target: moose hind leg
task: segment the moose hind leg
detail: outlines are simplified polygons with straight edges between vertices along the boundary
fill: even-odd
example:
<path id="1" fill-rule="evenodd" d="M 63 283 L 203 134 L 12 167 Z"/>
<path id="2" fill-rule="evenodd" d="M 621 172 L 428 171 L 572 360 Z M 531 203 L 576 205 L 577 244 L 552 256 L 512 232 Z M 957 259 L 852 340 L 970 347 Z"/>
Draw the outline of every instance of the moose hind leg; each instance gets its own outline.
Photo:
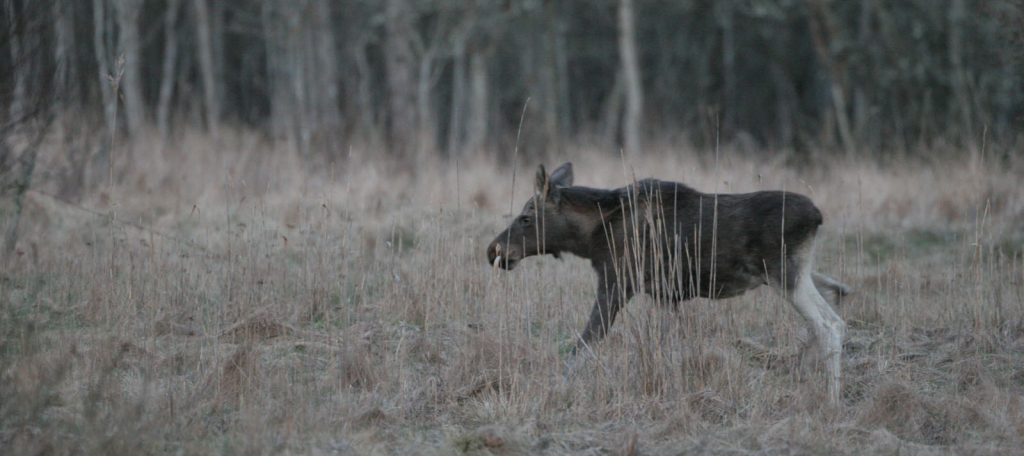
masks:
<path id="1" fill-rule="evenodd" d="M 833 278 L 818 272 L 812 272 L 812 278 L 814 283 L 819 292 L 824 296 L 827 291 L 834 295 L 834 304 L 838 306 L 843 298 L 851 293 L 851 288 L 847 285 Z"/>
<path id="2" fill-rule="evenodd" d="M 830 399 L 834 405 L 839 402 L 841 389 L 841 373 L 842 341 L 846 331 L 846 326 L 841 317 L 834 312 L 831 307 L 818 291 L 808 270 L 804 270 L 798 275 L 797 282 L 790 295 L 790 302 L 809 324 L 824 358 L 828 377 L 828 390 Z"/>

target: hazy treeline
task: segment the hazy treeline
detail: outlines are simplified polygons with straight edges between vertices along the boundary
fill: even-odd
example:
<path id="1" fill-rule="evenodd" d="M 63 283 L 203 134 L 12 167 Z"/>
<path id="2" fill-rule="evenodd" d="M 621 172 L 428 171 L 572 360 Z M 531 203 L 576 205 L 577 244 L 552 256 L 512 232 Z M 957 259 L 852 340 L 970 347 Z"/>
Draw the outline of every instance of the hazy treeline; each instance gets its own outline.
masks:
<path id="1" fill-rule="evenodd" d="M 69 113 L 105 126 L 106 135 L 132 135 L 151 127 L 165 136 L 183 127 L 200 127 L 216 135 L 222 126 L 249 128 L 287 141 L 306 154 L 343 154 L 350 143 L 377 144 L 394 157 L 418 152 L 450 156 L 513 140 L 526 105 L 525 145 L 550 151 L 579 140 L 636 148 L 643 142 L 690 142 L 703 147 L 719 139 L 762 147 L 808 150 L 813 147 L 855 153 L 896 149 L 912 150 L 936 140 L 958 144 L 977 143 L 984 134 L 989 142 L 1017 143 L 1024 110 L 1022 69 L 1024 2 L 1017 0 L 672 0 L 466 0 L 2 0 L 0 43 L 0 97 L 6 126 L 43 111 Z"/>

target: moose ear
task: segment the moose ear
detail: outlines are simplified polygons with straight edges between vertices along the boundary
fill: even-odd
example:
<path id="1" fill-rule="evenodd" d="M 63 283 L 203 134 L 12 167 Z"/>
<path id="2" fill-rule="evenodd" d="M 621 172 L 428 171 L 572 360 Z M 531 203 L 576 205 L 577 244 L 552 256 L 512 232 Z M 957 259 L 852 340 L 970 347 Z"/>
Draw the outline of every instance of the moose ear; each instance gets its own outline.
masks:
<path id="1" fill-rule="evenodd" d="M 555 187 L 572 187 L 574 176 L 571 162 L 566 162 L 552 172 L 549 178 L 550 186 Z"/>
<path id="2" fill-rule="evenodd" d="M 536 194 L 540 195 L 542 198 L 546 198 L 550 189 L 549 178 L 543 165 L 539 165 L 538 170 L 536 175 L 535 190 Z"/>

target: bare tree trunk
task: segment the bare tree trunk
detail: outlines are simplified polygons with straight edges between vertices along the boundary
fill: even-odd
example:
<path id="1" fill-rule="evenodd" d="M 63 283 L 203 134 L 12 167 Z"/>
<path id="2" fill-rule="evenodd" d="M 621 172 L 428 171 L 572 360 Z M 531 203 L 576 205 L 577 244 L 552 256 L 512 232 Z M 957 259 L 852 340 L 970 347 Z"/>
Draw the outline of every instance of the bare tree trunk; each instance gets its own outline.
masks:
<path id="1" fill-rule="evenodd" d="M 334 38 L 334 31 L 331 20 L 330 0 L 316 0 L 312 17 L 314 24 L 310 29 L 316 53 L 316 68 L 313 86 L 316 93 L 312 94 L 312 101 L 316 103 L 316 112 L 315 116 L 318 120 L 318 136 L 324 136 L 336 134 L 342 122 L 339 106 L 338 70 L 337 51 Z"/>
<path id="2" fill-rule="evenodd" d="M 734 133 L 735 121 L 735 114 L 737 110 L 737 98 L 735 57 L 736 53 L 733 6 L 731 0 L 719 0 L 715 4 L 722 33 L 722 72 L 724 107 L 723 105 L 722 129 L 729 134 Z"/>
<path id="3" fill-rule="evenodd" d="M 55 81 L 57 108 L 58 112 L 80 102 L 81 98 L 78 89 L 78 69 L 75 51 L 74 16 L 72 9 L 77 2 L 66 0 L 56 0 L 53 5 L 55 41 L 54 46 L 54 58 L 56 65 Z"/>
<path id="4" fill-rule="evenodd" d="M 430 75 L 433 62 L 433 56 L 425 55 L 420 57 L 420 62 L 416 80 L 416 131 L 417 153 L 424 154 L 432 145 L 434 141 L 432 133 L 434 130 L 434 122 L 431 114 L 430 89 Z"/>
<path id="5" fill-rule="evenodd" d="M 63 199 L 71 200 L 82 193 L 88 154 L 83 148 L 78 133 L 83 127 L 77 115 L 82 102 L 79 81 L 79 73 L 75 35 L 75 6 L 80 3 L 75 0 L 55 0 L 53 4 L 54 42 L 54 61 L 56 65 L 56 71 L 54 83 L 54 113 L 56 117 L 55 128 L 59 140 L 63 141 L 64 154 L 68 162 L 58 170 L 58 193 Z"/>
<path id="6" fill-rule="evenodd" d="M 170 110 L 175 80 L 175 69 L 178 51 L 178 41 L 176 26 L 180 10 L 181 0 L 169 0 L 164 18 L 164 48 L 160 90 L 157 111 L 157 124 L 161 139 L 166 140 L 169 134 Z"/>
<path id="7" fill-rule="evenodd" d="M 643 97 L 635 36 L 633 4 L 633 0 L 620 0 L 618 15 L 619 21 L 619 47 L 626 98 L 626 110 L 623 125 L 625 145 L 628 152 L 637 153 L 641 151 L 641 123 L 643 112 Z"/>
<path id="8" fill-rule="evenodd" d="M 464 40 L 459 39 L 454 46 L 454 60 L 452 70 L 452 95 L 450 103 L 447 145 L 448 157 L 460 157 L 462 153 L 462 143 L 464 126 L 466 90 L 466 52 Z"/>
<path id="9" fill-rule="evenodd" d="M 812 40 L 816 53 L 827 73 L 830 83 L 830 92 L 832 104 L 841 142 L 846 154 L 850 156 L 854 155 L 856 148 L 855 142 L 850 127 L 846 104 L 846 96 L 842 84 L 843 74 L 831 55 L 831 44 L 835 33 L 830 14 L 822 0 L 806 0 L 809 8 L 809 18 Z"/>
<path id="10" fill-rule="evenodd" d="M 539 143 L 531 145 L 530 149 L 544 150 L 557 155 L 562 152 L 561 133 L 558 123 L 558 86 L 555 53 L 555 5 L 551 2 L 545 2 L 545 8 L 539 14 L 536 20 L 532 20 L 529 44 L 529 66 L 527 71 L 531 74 L 530 91 L 536 103 L 535 108 L 539 110 L 539 119 L 541 127 L 540 135 L 536 137 Z"/>
<path id="11" fill-rule="evenodd" d="M 557 82 L 559 124 L 563 130 L 567 132 L 572 126 L 572 115 L 570 93 L 570 76 L 569 72 L 567 44 L 566 40 L 567 26 L 563 19 L 558 18 L 554 26 L 555 34 L 554 53 L 555 51 L 555 75 Z"/>
<path id="12" fill-rule="evenodd" d="M 301 87 L 296 87 L 297 80 L 301 75 L 302 69 L 295 63 L 299 60 L 294 42 L 298 28 L 297 13 L 293 8 L 288 8 L 283 1 L 271 0 L 263 4 L 263 23 L 267 48 L 267 70 L 269 79 L 273 130 L 277 137 L 284 138 L 301 154 L 303 147 L 299 119 L 301 108 L 300 104 Z"/>
<path id="13" fill-rule="evenodd" d="M 214 137 L 219 137 L 220 100 L 216 81 L 213 57 L 213 44 L 211 36 L 211 25 L 209 8 L 206 0 L 193 0 L 196 19 L 198 54 L 201 75 L 204 91 L 204 103 L 207 128 Z"/>
<path id="14" fill-rule="evenodd" d="M 561 129 L 559 123 L 559 99 L 557 75 L 556 44 L 556 12 L 554 2 L 546 2 L 543 21 L 538 21 L 538 25 L 541 27 L 536 36 L 539 58 L 537 67 L 539 79 L 539 105 L 542 111 L 542 123 L 544 130 L 544 148 L 555 154 L 561 154 L 563 150 Z"/>
<path id="15" fill-rule="evenodd" d="M 140 55 L 139 51 L 140 41 L 138 22 L 142 4 L 141 0 L 118 0 L 114 2 L 119 30 L 118 37 L 118 49 L 124 60 L 124 76 L 121 85 L 125 108 L 126 125 L 129 135 L 137 134 L 146 122 L 145 104 L 142 97 Z"/>
<path id="16" fill-rule="evenodd" d="M 14 251 L 17 244 L 18 230 L 23 209 L 24 198 L 31 185 L 31 181 L 36 163 L 38 148 L 46 130 L 45 126 L 40 126 L 35 138 L 30 141 L 15 160 L 6 144 L 0 140 L 0 174 L 0 222 L 6 225 L 5 229 L 3 247 L 4 256 L 9 258 Z"/>
<path id="17" fill-rule="evenodd" d="M 9 107 L 9 115 L 14 122 L 25 115 L 27 89 L 28 67 L 25 63 L 25 56 L 22 49 L 21 39 L 25 34 L 22 29 L 24 18 L 18 9 L 15 0 L 6 0 L 5 5 L 5 13 L 10 21 L 8 35 L 8 44 L 10 52 L 10 58 L 13 63 L 12 67 L 14 84 Z"/>
<path id="18" fill-rule="evenodd" d="M 853 85 L 853 135 L 863 144 L 865 140 L 864 136 L 865 132 L 865 128 L 868 116 L 868 102 L 865 90 L 865 85 L 868 81 L 860 80 L 856 80 Z M 860 7 L 858 23 L 858 35 L 857 39 L 860 50 L 866 57 L 869 51 L 871 45 L 869 41 L 871 10 L 871 6 L 874 0 L 860 0 Z M 866 64 L 861 67 L 864 72 L 860 77 L 864 78 L 870 70 L 871 64 Z"/>
<path id="19" fill-rule="evenodd" d="M 262 3 L 262 11 L 263 41 L 266 46 L 266 69 L 268 81 L 268 89 L 270 105 L 270 119 L 271 129 L 275 137 L 279 138 L 289 136 L 291 132 L 290 125 L 291 109 L 288 75 L 287 47 L 285 42 L 288 34 L 282 24 L 284 20 L 278 12 L 277 1 L 269 0 Z"/>
<path id="20" fill-rule="evenodd" d="M 360 38 L 353 48 L 353 56 L 358 80 L 357 97 L 358 114 L 360 118 L 360 130 L 364 132 L 371 143 L 379 142 L 379 129 L 377 104 L 373 98 L 372 81 L 374 77 L 367 54 L 367 44 L 365 38 Z"/>
<path id="21" fill-rule="evenodd" d="M 795 128 L 794 113 L 797 108 L 797 95 L 792 83 L 779 63 L 775 62 L 770 67 L 771 76 L 774 88 L 776 101 L 776 113 L 777 131 L 779 146 L 783 149 L 792 149 L 795 145 Z"/>
<path id="22" fill-rule="evenodd" d="M 418 72 L 416 98 L 417 123 L 418 127 L 417 133 L 418 152 L 422 154 L 436 146 L 436 123 L 432 114 L 432 102 L 431 98 L 433 85 L 432 78 L 435 49 L 431 49 L 423 54 L 420 58 Z"/>
<path id="23" fill-rule="evenodd" d="M 624 92 L 622 70 L 616 72 L 614 82 L 611 89 L 603 102 L 600 130 L 601 136 L 605 144 L 612 145 L 618 144 L 618 136 L 622 122 L 622 116 Z"/>
<path id="24" fill-rule="evenodd" d="M 217 121 L 219 125 L 225 109 L 225 104 L 226 82 L 224 76 L 225 47 L 224 38 L 224 28 L 226 5 L 233 3 L 222 0 L 213 0 L 208 4 L 209 18 L 209 23 L 212 63 L 212 71 L 214 78 L 214 92 L 217 96 Z"/>
<path id="25" fill-rule="evenodd" d="M 966 14 L 964 0 L 952 0 L 948 13 L 950 26 L 948 38 L 949 60 L 953 75 L 953 87 L 962 130 L 962 134 L 967 138 L 973 138 L 972 104 L 968 92 L 966 72 L 963 63 L 963 24 Z"/>
<path id="26" fill-rule="evenodd" d="M 34 155 L 26 157 L 27 151 L 16 157 L 8 144 L 7 131 L 3 131 L 4 136 L 0 137 L 0 225 L 3 229 L 3 258 L 10 258 L 14 250 L 17 239 L 17 231 L 20 218 L 22 198 L 27 187 L 23 185 L 32 174 L 32 168 L 35 164 Z M 26 56 L 22 49 L 23 23 L 25 19 L 14 0 L 7 0 L 3 5 L 3 12 L 9 22 L 9 28 L 1 36 L 7 39 L 13 70 L 14 85 L 9 106 L 9 121 L 3 122 L 11 124 L 13 131 L 25 114 L 27 73 Z M 26 163 L 25 158 L 32 159 Z"/>
<path id="27" fill-rule="evenodd" d="M 302 156 L 309 157 L 316 145 L 323 146 L 323 150 L 334 150 L 329 143 L 331 137 L 336 135 L 342 122 L 339 107 L 337 52 L 331 27 L 329 2 L 322 0 L 303 0 L 298 2 L 268 1 L 263 4 L 263 24 L 265 37 L 273 129 L 278 137 L 286 137 Z"/>
<path id="28" fill-rule="evenodd" d="M 302 18 L 304 14 L 308 1 L 292 2 L 289 8 L 282 9 L 287 16 L 285 34 L 289 75 L 288 79 L 291 89 L 292 110 L 290 111 L 292 132 L 296 147 L 303 159 L 309 157 L 312 130 L 311 119 L 309 119 L 309 108 L 310 104 L 307 98 L 307 81 L 308 75 L 311 71 L 309 67 L 309 47 L 305 42 L 306 28 Z"/>
<path id="29" fill-rule="evenodd" d="M 409 6 L 404 0 L 389 0 L 387 4 L 386 21 L 385 62 L 389 101 L 389 137 L 391 144 L 392 153 L 398 156 L 406 156 L 412 149 L 411 145 L 413 137 L 418 130 L 417 122 L 415 84 L 416 63 L 412 47 L 412 36 L 415 32 Z"/>
<path id="30" fill-rule="evenodd" d="M 53 4 L 54 42 L 54 50 L 53 55 L 55 64 L 54 89 L 54 112 L 57 117 L 55 128 L 58 139 L 63 142 L 64 154 L 68 162 L 58 170 L 58 193 L 63 197 L 81 193 L 87 156 L 79 145 L 78 136 L 69 132 L 80 127 L 81 122 L 74 115 L 81 101 L 78 89 L 78 74 L 75 50 L 73 9 L 76 2 L 72 0 L 55 0 Z"/>
<path id="31" fill-rule="evenodd" d="M 466 147 L 467 151 L 478 152 L 483 147 L 488 135 L 489 125 L 488 116 L 489 94 L 487 64 L 484 52 L 475 49 L 470 58 L 470 93 Z"/>
<path id="32" fill-rule="evenodd" d="M 93 28 L 94 48 L 97 60 L 98 81 L 104 108 L 104 114 L 106 129 L 106 136 L 103 147 L 108 147 L 114 139 L 117 116 L 116 110 L 117 102 L 112 83 L 116 76 L 114 70 L 111 66 L 109 51 L 110 47 L 110 34 L 107 22 L 106 0 L 93 0 L 93 13 L 94 21 Z M 99 158 L 104 160 L 108 158 L 104 152 Z"/>

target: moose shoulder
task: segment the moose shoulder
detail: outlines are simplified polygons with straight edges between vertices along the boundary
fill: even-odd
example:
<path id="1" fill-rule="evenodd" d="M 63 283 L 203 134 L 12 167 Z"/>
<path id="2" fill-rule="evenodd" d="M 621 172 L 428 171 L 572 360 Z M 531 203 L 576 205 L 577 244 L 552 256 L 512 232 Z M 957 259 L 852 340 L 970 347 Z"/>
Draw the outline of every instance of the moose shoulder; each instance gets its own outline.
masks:
<path id="1" fill-rule="evenodd" d="M 542 165 L 537 172 L 535 193 L 509 227 L 495 238 L 487 250 L 488 262 L 512 270 L 521 260 L 531 255 L 571 253 L 590 260 L 597 276 L 597 297 L 589 319 L 577 343 L 577 348 L 601 340 L 613 323 L 622 305 L 637 293 L 647 293 L 664 302 L 674 303 L 699 296 L 713 299 L 734 297 L 763 284 L 780 290 L 807 321 L 825 357 L 829 373 L 829 393 L 833 401 L 839 400 L 841 343 L 846 325 L 821 295 L 818 286 L 840 296 L 849 292 L 846 286 L 813 270 L 815 235 L 823 221 L 822 214 L 809 198 L 792 192 L 768 191 L 740 194 L 705 194 L 680 183 L 647 179 L 622 188 L 608 190 L 573 186 L 573 166 L 567 162 L 548 175 Z"/>

